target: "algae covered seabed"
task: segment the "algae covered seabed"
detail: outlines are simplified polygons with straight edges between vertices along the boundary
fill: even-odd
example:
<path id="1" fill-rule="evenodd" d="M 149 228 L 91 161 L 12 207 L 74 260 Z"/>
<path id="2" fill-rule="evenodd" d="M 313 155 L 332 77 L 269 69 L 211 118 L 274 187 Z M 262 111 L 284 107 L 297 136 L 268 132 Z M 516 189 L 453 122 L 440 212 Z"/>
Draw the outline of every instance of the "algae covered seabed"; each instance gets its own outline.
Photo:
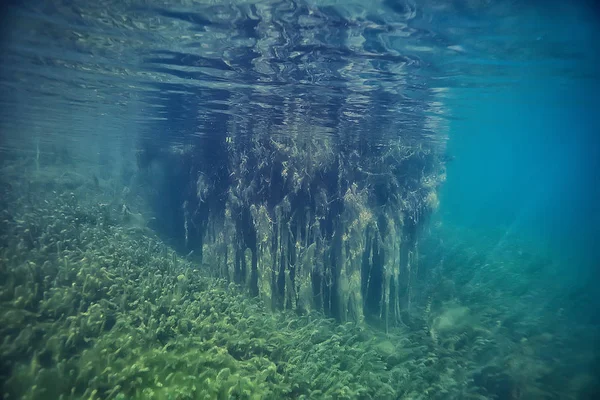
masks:
<path id="1" fill-rule="evenodd" d="M 414 399 L 558 399 L 593 398 L 598 379 L 590 374 L 599 359 L 592 345 L 599 332 L 592 319 L 586 319 L 586 290 L 565 289 L 551 272 L 556 266 L 542 255 L 528 253 L 518 244 L 504 244 L 500 252 L 483 238 L 471 238 L 448 227 L 431 227 L 420 240 L 418 281 L 412 284 L 413 299 L 403 324 L 386 329 L 361 322 L 340 323 L 314 312 L 273 311 L 232 282 L 211 275 L 190 256 L 176 252 L 152 232 L 150 211 L 133 184 L 129 186 L 98 178 L 94 173 L 63 156 L 41 165 L 34 157 L 5 158 L 1 167 L 0 337 L 0 377 L 4 399 Z"/>

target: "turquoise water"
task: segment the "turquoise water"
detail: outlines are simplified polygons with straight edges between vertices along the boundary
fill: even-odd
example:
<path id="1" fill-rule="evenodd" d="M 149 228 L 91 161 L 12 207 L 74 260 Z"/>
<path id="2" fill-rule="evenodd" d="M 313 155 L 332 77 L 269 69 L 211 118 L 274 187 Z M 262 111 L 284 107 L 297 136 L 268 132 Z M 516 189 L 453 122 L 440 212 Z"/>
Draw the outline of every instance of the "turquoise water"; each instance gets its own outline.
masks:
<path id="1" fill-rule="evenodd" d="M 594 95 L 598 87 L 594 80 L 572 80 L 570 85 L 538 82 L 539 88 L 530 90 L 528 82 L 523 82 L 525 89 L 505 90 L 489 95 L 482 94 L 482 101 L 461 104 L 467 111 L 460 111 L 464 118 L 451 122 L 451 129 L 458 133 L 450 139 L 448 150 L 457 157 L 448 167 L 448 184 L 443 188 L 441 212 L 444 220 L 502 234 L 526 236 L 560 259 L 581 265 L 581 271 L 597 268 L 598 255 L 598 175 L 598 129 L 600 122 L 596 113 Z"/>
<path id="2" fill-rule="evenodd" d="M 454 0 L 396 1 L 280 0 L 222 1 L 52 0 L 2 3 L 0 35 L 0 388 L 4 399 L 282 399 L 596 399 L 599 392 L 600 297 L 596 289 L 600 256 L 600 116 L 598 112 L 600 15 L 593 2 Z"/>
<path id="3" fill-rule="evenodd" d="M 442 190 L 442 219 L 466 226 L 476 227 L 498 237 L 516 234 L 526 237 L 552 256 L 578 266 L 573 272 L 587 277 L 598 269 L 598 225 L 598 128 L 600 123 L 595 96 L 599 87 L 595 66 L 598 60 L 596 39 L 598 34 L 597 10 L 585 3 L 563 4 L 554 1 L 543 7 L 535 2 L 525 12 L 513 17 L 514 28 L 512 40 L 475 40 L 490 44 L 491 49 L 511 46 L 511 55 L 497 57 L 488 55 L 474 63 L 487 65 L 487 71 L 502 71 L 501 75 L 476 76 L 480 83 L 461 88 L 451 101 L 450 111 L 457 118 L 451 122 L 448 151 L 457 158 L 448 167 L 448 183 Z M 490 25 L 501 30 L 502 22 L 495 21 Z M 532 50 L 532 46 L 539 46 L 539 51 Z"/>

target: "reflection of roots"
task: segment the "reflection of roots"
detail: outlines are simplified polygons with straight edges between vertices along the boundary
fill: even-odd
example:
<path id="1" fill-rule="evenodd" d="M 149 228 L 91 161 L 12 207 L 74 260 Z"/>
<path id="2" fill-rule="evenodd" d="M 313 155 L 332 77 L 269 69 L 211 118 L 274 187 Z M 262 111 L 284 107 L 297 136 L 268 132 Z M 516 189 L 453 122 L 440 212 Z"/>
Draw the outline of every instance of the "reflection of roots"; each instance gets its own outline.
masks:
<path id="1" fill-rule="evenodd" d="M 230 247 L 227 258 L 236 260 L 227 266 L 229 276 L 244 281 L 261 280 L 256 285 L 264 298 L 264 289 L 268 288 L 267 302 L 283 307 L 317 309 L 341 319 L 362 319 L 363 307 L 367 306 L 371 313 L 387 321 L 388 314 L 399 320 L 400 304 L 409 304 L 408 298 L 412 255 L 397 257 L 401 251 L 411 253 L 414 239 L 413 226 L 426 212 L 437 208 L 436 177 L 415 178 L 415 182 L 428 182 L 427 188 L 408 191 L 404 188 L 406 169 L 399 175 L 378 157 L 362 159 L 334 151 L 331 137 L 291 134 L 266 140 L 253 139 L 252 148 L 244 147 L 237 150 L 234 138 L 228 142 L 233 155 L 230 167 L 232 181 L 224 214 L 226 219 L 225 226 L 234 229 L 223 236 L 237 239 L 237 244 L 223 244 L 217 247 Z M 203 190 L 209 185 L 201 174 L 197 184 L 197 200 L 203 204 L 208 196 Z M 391 152 L 387 152 L 384 162 L 398 157 Z M 409 215 L 413 222 L 405 226 L 405 215 Z M 252 257 L 241 255 L 249 249 Z M 411 158 L 404 155 L 403 161 L 408 163 Z M 273 197 L 274 190 L 280 197 Z M 374 172 L 365 174 L 366 169 Z"/>
<path id="2" fill-rule="evenodd" d="M 211 265 L 228 279 L 244 285 L 274 307 L 299 311 L 318 310 L 341 320 L 360 320 L 368 315 L 379 320 L 398 322 L 402 311 L 410 304 L 410 285 L 418 268 L 410 267 L 416 258 L 415 248 L 418 228 L 422 220 L 439 205 L 436 192 L 443 169 L 438 147 L 410 138 L 384 138 L 380 134 L 336 136 L 303 120 L 296 114 L 285 115 L 285 133 L 279 134 L 256 127 L 252 135 L 232 129 L 224 141 L 212 149 L 224 157 L 216 165 L 212 154 L 201 155 L 203 148 L 178 154 L 177 166 L 190 165 L 190 181 L 183 196 L 174 198 L 183 206 L 179 231 L 185 244 L 203 254 L 203 264 Z M 143 218 L 130 217 L 136 227 L 146 226 Z"/>

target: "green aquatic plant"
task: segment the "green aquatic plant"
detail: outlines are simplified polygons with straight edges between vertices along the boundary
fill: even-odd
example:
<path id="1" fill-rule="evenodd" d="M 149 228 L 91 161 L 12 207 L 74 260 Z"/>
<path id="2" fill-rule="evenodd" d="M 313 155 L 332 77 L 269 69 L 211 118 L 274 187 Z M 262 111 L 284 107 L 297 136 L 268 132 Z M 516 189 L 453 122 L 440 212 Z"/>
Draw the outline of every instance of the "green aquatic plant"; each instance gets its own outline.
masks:
<path id="1" fill-rule="evenodd" d="M 524 279 L 539 279 L 537 266 L 510 265 L 511 256 L 498 262 L 485 257 L 487 247 L 439 241 L 434 232 L 423 240 L 420 254 L 424 279 L 412 283 L 415 292 L 410 316 L 402 327 L 387 326 L 387 331 L 362 322 L 360 311 L 348 305 L 347 323 L 332 319 L 315 307 L 305 305 L 298 311 L 305 288 L 297 284 L 289 300 L 297 306 L 272 313 L 272 297 L 248 295 L 246 282 L 235 283 L 233 277 L 216 278 L 190 257 L 182 257 L 149 231 L 131 230 L 121 216 L 119 200 L 110 197 L 119 191 L 105 192 L 94 184 L 68 184 L 42 168 L 29 185 L 25 169 L 3 169 L 2 178 L 14 182 L 2 198 L 0 244 L 0 386 L 5 398 L 100 399 L 459 399 L 574 398 L 590 388 L 595 381 L 574 366 L 590 363 L 593 356 L 578 351 L 567 325 L 578 326 L 577 339 L 581 341 L 596 332 L 587 325 L 575 325 L 565 312 L 545 308 L 524 310 L 530 296 L 547 296 L 542 291 L 524 292 Z M 346 191 L 349 205 L 343 212 L 356 216 L 348 228 L 360 232 L 374 222 L 365 203 L 368 193 L 358 187 Z M 339 277 L 348 303 L 365 301 L 355 271 L 362 271 L 362 257 L 350 248 L 342 249 L 355 266 Z M 267 209 L 258 207 L 250 211 L 259 226 L 272 227 Z M 306 264 L 320 251 L 317 245 L 296 252 L 296 262 Z M 261 283 L 273 289 L 270 271 Z M 482 279 L 494 280 L 495 285 L 480 285 Z M 252 266 L 252 255 L 245 251 L 248 265 Z M 296 278 L 306 280 L 299 268 Z M 557 318 L 565 324 L 553 326 Z"/>
<path id="2" fill-rule="evenodd" d="M 264 121 L 255 126 L 242 126 L 233 121 L 224 137 L 215 136 L 208 142 L 185 144 L 186 152 L 154 148 L 152 144 L 143 140 L 139 154 L 148 195 L 170 198 L 176 209 L 156 209 L 158 216 L 178 240 L 201 258 L 201 265 L 215 275 L 245 287 L 251 295 L 259 297 L 273 309 L 303 312 L 318 311 L 338 320 L 361 323 L 366 320 L 387 327 L 401 325 L 410 314 L 411 288 L 417 273 L 417 235 L 423 221 L 438 206 L 437 189 L 444 180 L 444 140 L 428 140 L 415 136 L 386 134 L 378 128 L 368 134 L 332 135 L 295 112 L 295 105 L 290 104 L 283 117 L 285 129 L 271 127 Z M 161 176 L 177 172 L 182 191 L 173 192 Z M 162 174 L 156 173 L 157 164 Z"/>

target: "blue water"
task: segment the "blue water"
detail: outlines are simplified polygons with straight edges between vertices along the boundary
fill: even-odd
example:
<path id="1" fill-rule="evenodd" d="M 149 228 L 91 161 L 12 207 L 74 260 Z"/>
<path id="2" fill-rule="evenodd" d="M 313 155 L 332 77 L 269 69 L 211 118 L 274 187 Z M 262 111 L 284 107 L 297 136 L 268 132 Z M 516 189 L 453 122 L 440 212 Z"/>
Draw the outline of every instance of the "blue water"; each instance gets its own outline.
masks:
<path id="1" fill-rule="evenodd" d="M 597 10 L 586 3 L 532 2 L 522 12 L 509 18 L 505 27 L 502 22 L 487 20 L 492 29 L 514 28 L 513 36 L 488 40 L 484 37 L 467 40 L 490 46 L 489 50 L 510 47 L 512 55 L 496 57 L 488 53 L 486 59 L 473 61 L 478 64 L 488 64 L 489 70 L 503 73 L 477 77 L 480 83 L 457 89 L 449 103 L 450 113 L 455 117 L 450 123 L 449 153 L 456 157 L 448 166 L 448 184 L 442 189 L 441 216 L 446 221 L 487 231 L 499 238 L 516 234 L 528 238 L 557 258 L 569 263 L 573 272 L 588 276 L 598 268 L 599 182 L 600 120 L 597 95 L 599 87 L 597 65 L 599 60 L 597 40 L 599 31 Z M 539 53 L 530 47 L 540 45 Z M 465 82 L 474 78 L 465 76 Z"/>
<path id="2" fill-rule="evenodd" d="M 109 210 L 125 232 L 144 233 L 168 245 L 170 262 L 180 257 L 202 271 L 238 284 L 274 311 L 292 311 L 303 316 L 315 311 L 340 322 L 364 323 L 377 343 L 373 352 L 348 346 L 347 355 L 376 354 L 381 382 L 407 378 L 388 398 L 408 398 L 434 385 L 433 398 L 461 398 L 467 391 L 488 398 L 595 398 L 599 385 L 593 368 L 599 364 L 600 301 L 595 284 L 600 277 L 600 14 L 593 1 L 391 0 L 122 1 L 51 0 L 2 3 L 0 35 L 0 159 L 5 178 L 0 188 L 11 200 L 1 200 L 8 231 L 29 234 L 5 253 L 20 255 L 3 259 L 5 277 L 29 264 L 57 270 L 88 267 L 79 256 L 64 262 L 52 252 L 45 260 L 28 260 L 24 242 L 41 252 L 31 234 L 43 228 L 20 229 L 37 198 L 43 211 L 57 199 L 81 197 L 83 205 Z M 24 393 L 40 377 L 37 344 L 13 346 L 14 332 L 35 330 L 11 325 L 1 350 L 12 357 L 0 373 L 15 393 Z M 20 309 L 26 284 L 17 278 L 5 280 L 18 288 L 1 289 L 7 310 Z M 410 369 L 400 369 L 401 346 L 419 336 Z M 165 275 L 165 294 L 188 288 L 186 274 Z M 305 385 L 303 395 L 322 393 L 328 388 Z M 89 395 L 93 387 L 79 384 L 77 396 Z M 140 388 L 121 392 L 144 399 Z M 226 263 L 211 271 L 208 258 Z M 29 303 L 26 315 L 42 315 Z M 353 264 L 338 262 L 353 252 Z M 235 249 L 222 258 L 216 249 Z M 382 232 L 398 228 L 391 240 Z M 346 374 L 351 382 L 365 377 Z"/>
<path id="3" fill-rule="evenodd" d="M 580 265 L 576 268 L 597 268 L 599 241 L 598 176 L 600 144 L 598 134 L 600 126 L 596 96 L 598 85 L 594 80 L 574 80 L 569 84 L 558 85 L 552 81 L 536 82 L 529 78 L 522 81 L 524 87 L 487 94 L 474 90 L 469 94 L 477 99 L 461 102 L 457 107 L 463 118 L 452 121 L 450 128 L 453 132 L 447 150 L 457 158 L 448 165 L 448 182 L 442 191 L 441 213 L 446 221 L 486 230 L 490 228 L 503 232 L 528 236 L 556 256 Z"/>

